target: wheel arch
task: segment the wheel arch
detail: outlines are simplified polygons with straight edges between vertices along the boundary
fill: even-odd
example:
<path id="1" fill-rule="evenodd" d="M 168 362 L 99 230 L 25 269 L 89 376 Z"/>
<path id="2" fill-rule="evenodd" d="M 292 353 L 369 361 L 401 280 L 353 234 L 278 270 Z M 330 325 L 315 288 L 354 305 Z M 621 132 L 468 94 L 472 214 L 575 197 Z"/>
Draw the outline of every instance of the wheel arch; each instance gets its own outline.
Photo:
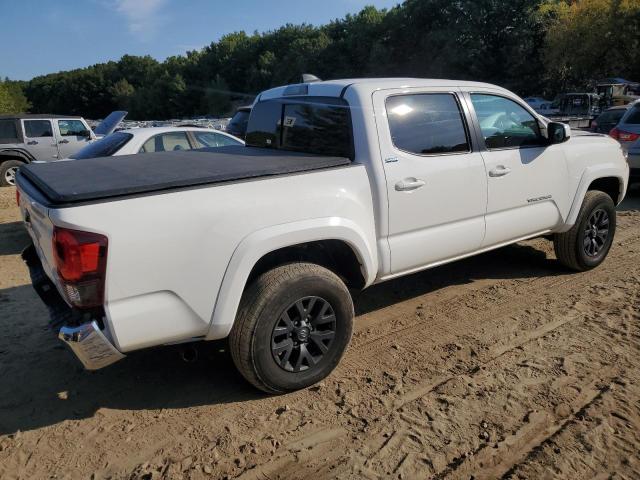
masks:
<path id="1" fill-rule="evenodd" d="M 0 163 L 9 160 L 16 160 L 21 161 L 25 163 L 30 163 L 35 159 L 29 153 L 21 149 L 17 148 L 4 148 L 0 150 Z"/>
<path id="2" fill-rule="evenodd" d="M 344 279 L 354 288 L 363 288 L 374 282 L 377 272 L 377 258 L 375 254 L 373 238 L 368 238 L 358 225 L 348 219 L 333 217 L 273 226 L 257 231 L 244 238 L 236 248 L 227 266 L 216 300 L 207 339 L 211 340 L 227 337 L 233 325 L 242 294 L 251 280 L 261 273 L 276 266 L 293 261 L 308 261 L 319 264 L 333 271 Z M 357 272 L 353 263 L 348 262 L 358 262 Z"/>
<path id="3" fill-rule="evenodd" d="M 579 183 L 566 221 L 563 227 L 559 232 L 568 231 L 575 223 L 585 196 L 588 191 L 593 190 L 600 190 L 608 194 L 612 199 L 615 205 L 618 205 L 623 199 L 626 192 L 627 184 L 627 179 L 619 166 L 606 164 L 605 165 L 589 168 L 584 171 Z"/>

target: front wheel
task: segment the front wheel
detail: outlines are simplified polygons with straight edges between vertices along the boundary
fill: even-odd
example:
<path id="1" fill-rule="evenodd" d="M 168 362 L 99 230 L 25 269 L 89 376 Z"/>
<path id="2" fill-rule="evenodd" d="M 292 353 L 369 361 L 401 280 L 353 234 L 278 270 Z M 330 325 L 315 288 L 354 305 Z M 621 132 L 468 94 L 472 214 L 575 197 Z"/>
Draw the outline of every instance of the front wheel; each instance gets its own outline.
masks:
<path id="1" fill-rule="evenodd" d="M 230 349 L 233 360 L 242 375 L 257 388 L 269 393 L 283 393 L 307 387 L 323 379 L 333 371 L 345 351 L 351 337 L 354 313 L 352 300 L 347 288 L 340 278 L 328 269 L 309 263 L 292 263 L 275 268 L 259 276 L 244 293 L 235 323 L 230 335 Z"/>
<path id="2" fill-rule="evenodd" d="M 16 175 L 19 168 L 24 163 L 16 160 L 8 160 L 0 163 L 0 187 L 7 186 L 15 186 L 15 181 Z"/>
<path id="3" fill-rule="evenodd" d="M 616 215 L 614 203 L 609 195 L 600 191 L 588 191 L 585 197 L 574 226 L 567 232 L 555 234 L 554 239 L 554 247 L 557 258 L 564 265 L 576 271 L 585 271 L 596 267 L 604 261 L 611 247 L 616 228 Z"/>

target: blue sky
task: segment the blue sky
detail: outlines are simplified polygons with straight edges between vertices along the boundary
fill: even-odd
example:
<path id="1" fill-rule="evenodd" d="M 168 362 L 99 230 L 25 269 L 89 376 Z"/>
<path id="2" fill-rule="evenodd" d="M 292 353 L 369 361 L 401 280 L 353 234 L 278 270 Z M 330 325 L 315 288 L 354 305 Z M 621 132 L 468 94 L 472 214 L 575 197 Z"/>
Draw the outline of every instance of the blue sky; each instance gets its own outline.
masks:
<path id="1" fill-rule="evenodd" d="M 271 30 L 287 23 L 307 23 L 319 25 L 349 13 L 356 13 L 366 5 L 374 5 L 379 8 L 390 8 L 401 0 L 130 0 L 0 0 L 0 76 L 27 80 L 37 75 L 86 66 L 110 60 L 118 60 L 123 54 L 150 55 L 162 61 L 168 56 L 181 54 L 189 50 L 202 48 L 226 33 L 241 30 L 249 32 Z"/>

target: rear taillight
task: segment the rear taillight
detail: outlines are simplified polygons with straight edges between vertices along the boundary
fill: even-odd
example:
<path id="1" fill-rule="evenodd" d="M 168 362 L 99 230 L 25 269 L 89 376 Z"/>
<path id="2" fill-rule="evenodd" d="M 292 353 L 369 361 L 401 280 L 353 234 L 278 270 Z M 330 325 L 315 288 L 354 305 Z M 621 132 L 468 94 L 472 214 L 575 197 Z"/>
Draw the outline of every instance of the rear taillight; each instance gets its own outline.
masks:
<path id="1" fill-rule="evenodd" d="M 86 308 L 99 306 L 103 304 L 108 241 L 106 237 L 100 234 L 55 227 L 53 234 L 53 250 L 59 279 L 68 300 L 73 306 L 80 308 Z"/>
<path id="2" fill-rule="evenodd" d="M 617 128 L 613 128 L 609 133 L 611 137 L 619 141 L 628 142 L 636 141 L 640 136 L 640 134 L 636 134 L 631 132 L 624 131 Z"/>

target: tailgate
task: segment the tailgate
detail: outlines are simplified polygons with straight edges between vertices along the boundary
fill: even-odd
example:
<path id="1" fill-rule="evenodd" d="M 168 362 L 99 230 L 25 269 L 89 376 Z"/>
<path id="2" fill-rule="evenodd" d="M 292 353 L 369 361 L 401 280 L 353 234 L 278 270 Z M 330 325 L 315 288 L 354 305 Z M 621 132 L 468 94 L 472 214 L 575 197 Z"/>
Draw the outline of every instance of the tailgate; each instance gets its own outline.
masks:
<path id="1" fill-rule="evenodd" d="M 56 284 L 56 280 L 55 263 L 53 255 L 53 247 L 52 240 L 54 227 L 49 217 L 49 209 L 33 197 L 21 187 L 17 186 L 19 194 L 19 207 L 24 224 L 32 240 L 37 253 L 41 261 L 43 269 L 48 277 Z"/>

